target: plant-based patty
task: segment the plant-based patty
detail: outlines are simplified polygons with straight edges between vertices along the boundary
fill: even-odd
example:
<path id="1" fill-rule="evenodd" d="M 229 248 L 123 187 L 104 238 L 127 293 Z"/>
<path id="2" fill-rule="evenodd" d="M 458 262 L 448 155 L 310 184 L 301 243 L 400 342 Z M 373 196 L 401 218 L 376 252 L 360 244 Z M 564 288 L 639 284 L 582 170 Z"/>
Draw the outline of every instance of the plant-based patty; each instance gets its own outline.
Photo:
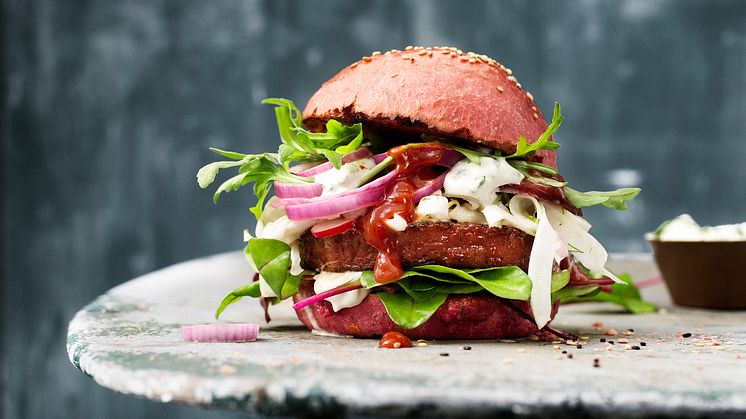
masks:
<path id="1" fill-rule="evenodd" d="M 483 268 L 515 265 L 527 269 L 533 237 L 514 228 L 505 227 L 499 228 L 478 224 L 447 222 L 417 222 L 408 226 L 406 230 L 398 234 L 396 243 L 404 267 L 432 264 L 436 264 L 458 268 Z M 301 266 L 306 269 L 317 271 L 338 272 L 372 270 L 378 250 L 366 242 L 360 229 L 354 228 L 344 233 L 326 238 L 318 238 L 307 232 L 301 237 L 299 245 L 301 258 Z"/>

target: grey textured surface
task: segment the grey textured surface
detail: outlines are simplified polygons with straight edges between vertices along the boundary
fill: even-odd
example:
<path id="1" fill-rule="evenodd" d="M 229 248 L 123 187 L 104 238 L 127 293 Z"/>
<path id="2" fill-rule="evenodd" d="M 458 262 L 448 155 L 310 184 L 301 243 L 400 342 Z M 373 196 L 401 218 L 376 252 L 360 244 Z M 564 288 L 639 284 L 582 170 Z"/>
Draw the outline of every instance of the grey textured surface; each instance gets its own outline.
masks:
<path id="1" fill-rule="evenodd" d="M 257 104 L 266 95 L 284 96 L 303 103 L 321 82 L 351 61 L 370 52 L 414 44 L 448 44 L 488 54 L 509 65 L 545 110 L 557 99 L 568 117 L 558 137 L 563 146 L 558 164 L 577 189 L 616 187 L 638 182 L 645 190 L 628 213 L 588 210 L 596 235 L 614 251 L 644 251 L 641 235 L 663 219 L 687 210 L 704 223 L 743 221 L 746 166 L 739 162 L 746 153 L 746 39 L 746 3 L 734 0 L 578 1 L 434 1 L 430 2 L 258 1 L 139 0 L 105 1 L 3 0 L 0 30 L 1 113 L 2 253 L 0 377 L 2 415 L 8 418 L 194 416 L 215 414 L 126 398 L 99 388 L 69 366 L 64 351 L 65 324 L 80 307 L 118 283 L 179 261 L 241 247 L 240 230 L 253 224 L 246 209 L 251 204 L 246 192 L 227 197 L 213 207 L 209 192 L 197 190 L 193 177 L 196 169 L 211 159 L 206 146 L 261 152 L 277 144 L 271 111 Z"/>
<path id="2" fill-rule="evenodd" d="M 69 326 L 68 351 L 71 361 L 101 385 L 123 392 L 163 401 L 252 411 L 270 415 L 484 416 L 499 414 L 530 416 L 690 417 L 746 415 L 746 326 L 743 312 L 709 312 L 671 308 L 662 285 L 646 290 L 646 295 L 668 310 L 667 314 L 630 315 L 600 303 L 563 306 L 553 325 L 586 336 L 582 349 L 567 343 L 530 341 L 470 341 L 471 350 L 463 350 L 465 342 L 430 342 L 425 347 L 397 350 L 378 349 L 376 340 L 311 335 L 297 320 L 288 303 L 272 309 L 273 321 L 260 332 L 258 341 L 250 343 L 184 343 L 179 326 L 212 322 L 215 304 L 223 294 L 243 284 L 250 273 L 241 251 L 175 265 L 123 284 L 93 301 L 77 314 Z M 649 256 L 616 256 L 609 265 L 642 278 L 656 274 Z M 224 321 L 262 323 L 263 311 L 256 300 L 241 301 L 227 311 Z M 604 336 L 610 326 L 621 332 L 634 328 L 630 335 Z M 640 345 L 641 340 L 647 344 L 635 350 L 626 345 Z M 600 343 L 602 336 L 617 344 Z M 596 321 L 603 321 L 604 327 L 592 327 Z M 594 367 L 594 357 L 599 359 L 600 367 Z"/>

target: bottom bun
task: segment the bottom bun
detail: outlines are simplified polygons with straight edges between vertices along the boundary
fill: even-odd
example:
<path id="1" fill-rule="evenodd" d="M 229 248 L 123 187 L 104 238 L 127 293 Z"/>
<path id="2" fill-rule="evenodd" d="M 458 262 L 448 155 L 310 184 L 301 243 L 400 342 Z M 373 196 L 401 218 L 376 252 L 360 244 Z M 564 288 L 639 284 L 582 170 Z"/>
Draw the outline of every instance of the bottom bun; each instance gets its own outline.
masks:
<path id="1" fill-rule="evenodd" d="M 450 295 L 445 302 L 427 322 L 413 329 L 403 329 L 392 321 L 380 299 L 375 294 L 369 294 L 359 305 L 334 312 L 331 303 L 323 300 L 297 311 L 298 316 L 305 326 L 318 333 L 366 338 L 378 337 L 389 331 L 401 332 L 411 339 L 435 339 L 439 340 L 458 339 L 493 339 L 525 337 L 538 332 L 536 324 L 518 312 L 531 312 L 528 303 L 521 301 L 508 301 L 489 295 L 476 294 L 458 295 Z M 298 294 L 293 297 L 296 302 L 314 295 L 313 281 L 302 281 Z M 555 316 L 558 305 L 554 305 L 551 316 Z"/>

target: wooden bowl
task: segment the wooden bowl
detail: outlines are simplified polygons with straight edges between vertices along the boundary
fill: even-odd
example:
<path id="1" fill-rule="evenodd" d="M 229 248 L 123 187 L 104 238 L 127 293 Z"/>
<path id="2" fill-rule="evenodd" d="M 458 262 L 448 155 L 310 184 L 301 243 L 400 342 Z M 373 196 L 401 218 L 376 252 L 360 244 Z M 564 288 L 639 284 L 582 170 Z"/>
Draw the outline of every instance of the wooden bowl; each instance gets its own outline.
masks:
<path id="1" fill-rule="evenodd" d="M 655 260 L 672 297 L 673 302 L 679 305 L 702 308 L 735 310 L 746 309 L 746 241 L 734 242 L 692 242 L 649 240 L 653 250 Z"/>

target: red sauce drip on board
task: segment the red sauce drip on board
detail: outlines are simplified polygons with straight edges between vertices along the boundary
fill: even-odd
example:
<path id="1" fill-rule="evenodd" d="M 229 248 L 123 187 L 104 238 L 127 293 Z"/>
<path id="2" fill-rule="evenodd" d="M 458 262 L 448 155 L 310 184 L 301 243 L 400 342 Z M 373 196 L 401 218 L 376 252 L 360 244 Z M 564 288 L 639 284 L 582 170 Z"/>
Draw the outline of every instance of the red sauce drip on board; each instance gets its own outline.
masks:
<path id="1" fill-rule="evenodd" d="M 410 144 L 393 148 L 386 153 L 396 162 L 398 176 L 388 185 L 383 202 L 368 213 L 365 217 L 363 225 L 364 236 L 367 242 L 379 250 L 375 263 L 374 275 L 378 283 L 387 283 L 397 280 L 404 273 L 401 263 L 400 256 L 396 247 L 396 236 L 397 232 L 393 231 L 384 222 L 398 214 L 409 224 L 413 221 L 415 206 L 413 198 L 414 193 L 428 181 L 436 177 L 438 173 L 433 169 L 434 165 L 441 161 L 450 149 L 437 142 Z"/>
<path id="2" fill-rule="evenodd" d="M 379 347 L 391 349 L 408 348 L 412 347 L 412 341 L 400 332 L 391 331 L 384 334 L 379 342 Z"/>

